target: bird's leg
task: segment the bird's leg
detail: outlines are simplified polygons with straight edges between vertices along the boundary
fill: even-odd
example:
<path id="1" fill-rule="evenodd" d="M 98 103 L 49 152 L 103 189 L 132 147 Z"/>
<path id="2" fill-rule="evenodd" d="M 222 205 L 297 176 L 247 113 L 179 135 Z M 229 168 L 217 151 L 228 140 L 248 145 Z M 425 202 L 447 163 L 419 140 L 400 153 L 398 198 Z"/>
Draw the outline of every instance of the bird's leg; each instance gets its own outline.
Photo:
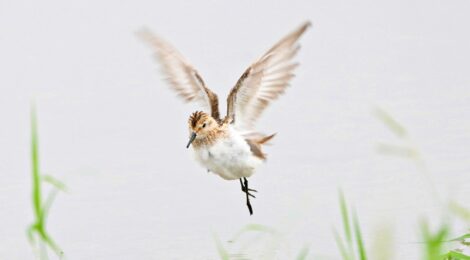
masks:
<path id="1" fill-rule="evenodd" d="M 245 182 L 245 185 L 243 182 L 241 178 L 238 180 L 240 180 L 241 188 L 243 192 L 248 193 L 248 195 L 254 198 L 256 198 L 255 196 L 250 193 L 250 191 L 252 192 L 256 192 L 258 191 L 253 189 L 247 188 L 248 186 L 247 187 L 247 182 L 246 178 L 243 178 Z"/>
<path id="2" fill-rule="evenodd" d="M 249 210 L 250 215 L 254 214 L 253 213 L 253 210 L 250 202 L 250 198 L 248 197 L 253 196 L 251 197 L 255 198 L 255 196 L 251 194 L 250 195 L 250 191 L 255 191 L 256 193 L 256 190 L 249 189 L 248 186 L 248 182 L 246 178 L 242 178 L 244 179 L 244 182 L 243 182 L 240 177 L 240 182 L 242 189 L 243 193 L 244 191 L 246 195 L 246 200 L 247 206 Z"/>

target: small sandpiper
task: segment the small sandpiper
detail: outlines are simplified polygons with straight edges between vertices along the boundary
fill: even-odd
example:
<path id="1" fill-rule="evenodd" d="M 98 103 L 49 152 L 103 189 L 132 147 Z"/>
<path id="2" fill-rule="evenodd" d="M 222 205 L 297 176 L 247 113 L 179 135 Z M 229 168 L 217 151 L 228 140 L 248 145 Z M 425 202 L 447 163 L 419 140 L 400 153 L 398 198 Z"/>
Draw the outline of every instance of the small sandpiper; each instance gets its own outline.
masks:
<path id="1" fill-rule="evenodd" d="M 299 65 L 292 60 L 300 48 L 298 40 L 311 24 L 307 22 L 283 38 L 250 66 L 245 71 L 230 92 L 227 99 L 227 115 L 221 119 L 219 112 L 217 95 L 208 88 L 199 74 L 173 46 L 145 29 L 138 34 L 155 49 L 157 59 L 162 65 L 163 71 L 171 88 L 187 102 L 197 102 L 204 107 L 206 112 L 198 111 L 191 114 L 188 121 L 189 129 L 189 141 L 186 148 L 192 146 L 196 160 L 200 162 L 207 170 L 227 180 L 240 180 L 241 190 L 246 194 L 246 202 L 250 215 L 254 214 L 250 200 L 256 190 L 249 188 L 247 178 L 253 174 L 258 165 L 266 160 L 266 155 L 262 151 L 262 146 L 272 139 L 275 134 L 267 135 L 257 132 L 254 128 L 255 123 L 269 103 L 284 93 L 294 75 L 294 70 Z"/>

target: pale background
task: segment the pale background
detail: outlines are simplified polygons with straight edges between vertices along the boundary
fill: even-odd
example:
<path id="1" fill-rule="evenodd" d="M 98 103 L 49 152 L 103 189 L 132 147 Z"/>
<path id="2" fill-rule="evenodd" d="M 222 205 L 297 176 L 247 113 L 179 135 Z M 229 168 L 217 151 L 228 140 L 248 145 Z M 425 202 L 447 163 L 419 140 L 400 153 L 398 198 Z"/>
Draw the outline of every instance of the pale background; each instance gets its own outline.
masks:
<path id="1" fill-rule="evenodd" d="M 277 259 L 292 259 L 304 245 L 310 246 L 310 258 L 340 259 L 331 231 L 333 226 L 341 228 L 336 191 L 341 187 L 358 212 L 368 250 L 384 229 L 393 231 L 395 259 L 417 259 L 420 250 L 419 220 L 425 217 L 438 224 L 446 216 L 444 205 L 450 199 L 470 208 L 470 94 L 469 1 L 246 1 L 4 1 L 0 3 L 0 204 L 0 259 L 33 259 L 33 254 L 25 235 L 26 228 L 33 220 L 30 198 L 29 113 L 31 99 L 35 97 L 38 109 L 41 167 L 43 171 L 65 181 L 70 191 L 59 195 L 51 211 L 48 226 L 51 234 L 64 250 L 68 259 L 217 259 L 213 233 L 229 248 L 226 242 L 245 224 L 254 223 L 272 226 L 284 233 Z M 196 108 L 182 104 L 166 86 L 148 47 L 134 36 L 144 25 L 173 43 L 193 64 L 222 101 L 246 67 L 279 39 L 307 19 L 315 25 L 301 38 L 302 49 L 297 58 L 301 64 L 287 94 L 267 110 L 258 126 L 265 133 L 278 132 L 272 146 L 266 148 L 269 160 L 251 179 L 250 185 L 260 191 L 253 203 L 255 214 L 249 217 L 238 182 L 229 182 L 208 173 L 194 162 L 185 146 L 187 139 L 186 117 Z M 430 179 L 436 185 L 442 205 L 432 195 L 430 185 L 412 160 L 379 154 L 376 149 L 379 142 L 400 144 L 400 140 L 372 114 L 375 107 L 382 107 L 404 125 L 422 155 Z M 453 225 L 453 234 L 461 235 L 468 227 L 457 221 Z M 260 258 L 256 253 L 246 252 L 249 258 Z"/>

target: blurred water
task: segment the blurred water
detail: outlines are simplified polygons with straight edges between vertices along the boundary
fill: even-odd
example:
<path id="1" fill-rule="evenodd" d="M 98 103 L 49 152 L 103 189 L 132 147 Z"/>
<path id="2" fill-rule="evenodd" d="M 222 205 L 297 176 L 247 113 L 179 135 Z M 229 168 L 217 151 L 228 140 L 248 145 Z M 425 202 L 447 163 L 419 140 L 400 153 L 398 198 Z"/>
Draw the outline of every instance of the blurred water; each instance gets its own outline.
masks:
<path id="1" fill-rule="evenodd" d="M 0 89 L 0 117 L 3 125 L 0 129 L 0 242 L 0 259 L 33 259 L 32 252 L 25 237 L 25 229 L 33 219 L 30 197 L 29 119 L 30 99 L 35 96 L 38 108 L 41 166 L 43 171 L 64 181 L 71 191 L 59 195 L 51 211 L 48 224 L 50 232 L 71 259 L 218 259 L 215 235 L 229 252 L 239 258 L 293 259 L 306 244 L 312 259 L 339 259 L 331 228 L 341 225 L 336 192 L 340 186 L 358 213 L 366 243 L 370 247 L 385 227 L 392 230 L 395 259 L 417 259 L 419 252 L 419 220 L 425 217 L 438 224 L 445 216 L 441 205 L 452 199 L 469 208 L 470 186 L 470 146 L 469 37 L 467 33 L 469 2 L 396 1 L 388 3 L 369 1 L 291 1 L 184 2 L 129 1 L 124 3 L 81 1 L 67 4 L 58 1 L 38 2 L 17 1 L 0 7 L 0 30 Z M 193 161 L 184 147 L 187 141 L 186 119 L 195 107 L 182 105 L 166 87 L 151 56 L 151 51 L 133 35 L 144 24 L 171 41 L 198 69 L 210 87 L 218 93 L 221 101 L 246 67 L 282 36 L 307 18 L 315 24 L 301 41 L 303 47 L 298 58 L 301 65 L 288 93 L 267 110 L 258 127 L 266 133 L 278 132 L 273 146 L 267 147 L 268 161 L 250 180 L 250 185 L 260 191 L 253 203 L 255 214 L 249 217 L 238 182 L 228 182 L 208 173 Z M 399 145 L 403 143 L 371 113 L 376 106 L 384 108 L 406 127 L 414 144 L 420 151 L 430 179 L 436 185 L 439 201 L 431 195 L 430 186 L 412 160 L 379 154 L 376 149 L 379 142 Z M 246 234 L 237 242 L 227 243 L 242 227 L 251 222 L 275 228 L 282 235 Z M 469 227 L 455 220 L 452 234 L 460 235 Z"/>

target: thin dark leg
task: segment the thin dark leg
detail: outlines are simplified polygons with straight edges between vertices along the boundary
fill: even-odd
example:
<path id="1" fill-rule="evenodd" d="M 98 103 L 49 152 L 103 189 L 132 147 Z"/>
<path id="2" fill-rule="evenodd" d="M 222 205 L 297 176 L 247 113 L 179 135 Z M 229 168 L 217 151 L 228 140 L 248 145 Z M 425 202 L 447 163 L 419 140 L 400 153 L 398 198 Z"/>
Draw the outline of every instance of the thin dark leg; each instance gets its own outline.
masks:
<path id="1" fill-rule="evenodd" d="M 239 180 L 240 182 L 242 191 L 245 192 L 245 187 L 241 178 Z"/>
<path id="2" fill-rule="evenodd" d="M 255 197 L 249 193 L 248 182 L 246 178 L 242 178 L 244 179 L 244 186 L 242 186 L 245 190 L 246 196 L 246 200 L 247 206 L 249 210 L 250 215 L 254 214 L 253 213 L 253 210 L 250 202 L 250 198 L 249 198 L 250 196 Z M 240 181 L 241 183 L 241 178 Z"/>
<path id="3" fill-rule="evenodd" d="M 245 185 L 243 182 L 241 178 L 239 180 L 240 182 L 242 191 L 246 193 L 248 192 L 248 195 L 254 198 L 256 198 L 255 196 L 250 193 L 251 192 L 257 192 L 257 190 L 251 189 L 246 187 L 247 182 L 246 178 L 243 178 L 245 182 Z"/>

